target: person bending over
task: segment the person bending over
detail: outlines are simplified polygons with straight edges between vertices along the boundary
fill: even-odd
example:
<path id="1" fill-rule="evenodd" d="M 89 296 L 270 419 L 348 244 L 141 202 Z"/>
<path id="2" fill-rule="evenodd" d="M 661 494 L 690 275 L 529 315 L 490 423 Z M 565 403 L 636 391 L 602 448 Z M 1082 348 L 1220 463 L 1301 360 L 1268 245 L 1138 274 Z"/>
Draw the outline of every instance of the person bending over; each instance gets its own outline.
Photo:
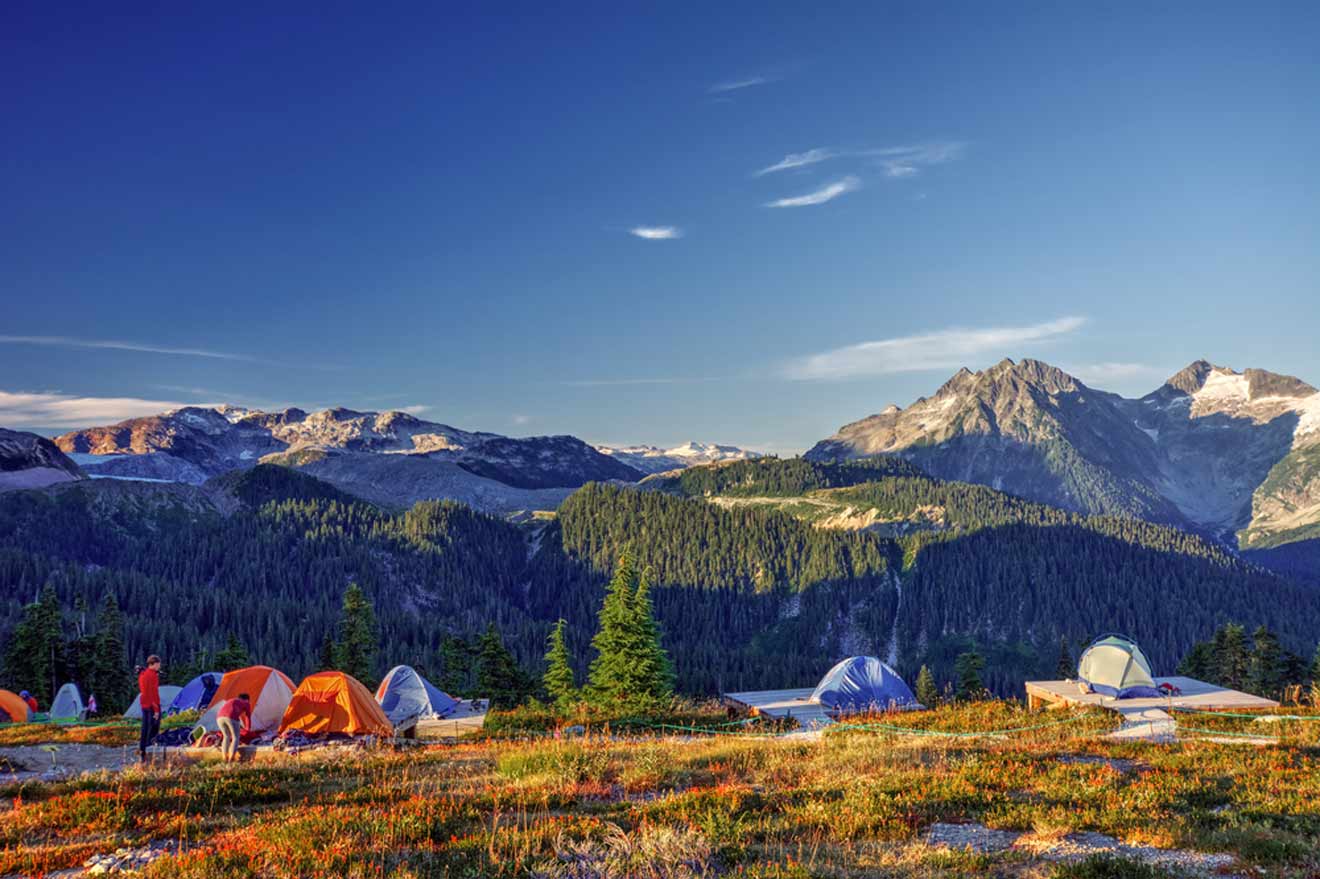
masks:
<path id="1" fill-rule="evenodd" d="M 241 736 L 250 730 L 251 716 L 251 704 L 247 693 L 242 693 L 237 698 L 226 700 L 218 709 L 217 720 L 222 736 L 222 754 L 225 762 L 235 762 L 239 759 L 238 749 L 241 742 Z"/>

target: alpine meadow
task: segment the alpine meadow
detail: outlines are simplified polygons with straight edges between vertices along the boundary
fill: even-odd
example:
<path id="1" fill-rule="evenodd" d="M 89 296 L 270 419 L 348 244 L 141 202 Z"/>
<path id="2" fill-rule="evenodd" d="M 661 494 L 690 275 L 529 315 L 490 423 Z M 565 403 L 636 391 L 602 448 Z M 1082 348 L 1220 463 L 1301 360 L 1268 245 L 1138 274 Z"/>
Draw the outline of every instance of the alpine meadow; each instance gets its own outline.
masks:
<path id="1" fill-rule="evenodd" d="M 1320 875 L 1320 271 L 1315 243 L 1320 225 L 1320 7 L 1294 0 L 1149 7 L 939 4 L 442 6 L 225 8 L 54 6 L 23 1 L 0 28 L 3 93 L 0 378 L 0 877 L 729 879 L 1168 879 Z"/>

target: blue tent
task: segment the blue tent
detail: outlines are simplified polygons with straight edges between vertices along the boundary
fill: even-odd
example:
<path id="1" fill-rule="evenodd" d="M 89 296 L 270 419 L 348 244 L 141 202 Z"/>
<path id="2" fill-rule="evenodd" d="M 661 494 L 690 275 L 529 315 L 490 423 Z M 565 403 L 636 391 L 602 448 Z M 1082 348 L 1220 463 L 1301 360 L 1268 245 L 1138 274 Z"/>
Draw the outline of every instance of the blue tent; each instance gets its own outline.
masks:
<path id="1" fill-rule="evenodd" d="M 434 686 L 410 666 L 399 665 L 391 669 L 378 687 L 376 697 L 388 719 L 396 726 L 415 717 L 421 719 L 443 717 L 455 710 L 458 702 Z"/>
<path id="2" fill-rule="evenodd" d="M 851 713 L 917 708 L 919 704 L 905 682 L 889 667 L 876 657 L 854 656 L 839 662 L 821 680 L 811 697 L 811 701 L 819 703 L 834 713 Z"/>
<path id="3" fill-rule="evenodd" d="M 181 688 L 175 697 L 164 709 L 164 716 L 190 710 L 206 711 L 218 688 L 224 674 L 220 672 L 206 672 L 194 678 Z"/>

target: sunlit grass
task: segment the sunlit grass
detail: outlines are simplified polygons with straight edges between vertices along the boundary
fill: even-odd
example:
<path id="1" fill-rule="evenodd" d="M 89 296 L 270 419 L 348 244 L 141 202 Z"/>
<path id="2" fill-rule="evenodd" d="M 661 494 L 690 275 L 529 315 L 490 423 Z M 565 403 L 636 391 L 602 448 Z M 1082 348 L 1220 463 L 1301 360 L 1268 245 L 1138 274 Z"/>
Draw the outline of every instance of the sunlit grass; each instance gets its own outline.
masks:
<path id="1" fill-rule="evenodd" d="M 1100 859 L 1067 869 L 1038 862 L 1025 852 L 973 853 L 924 845 L 930 824 L 974 822 L 1046 843 L 1083 831 L 1099 831 L 1133 845 L 1234 853 L 1245 870 L 1303 876 L 1320 867 L 1320 755 L 1307 745 L 1135 744 L 1103 740 L 1113 720 L 1089 714 L 1028 713 L 1010 704 L 986 703 L 868 719 L 927 731 L 995 733 L 981 737 L 906 735 L 887 729 L 855 729 L 808 740 L 765 737 L 618 734 L 593 727 L 587 735 L 475 741 L 396 752 L 316 752 L 268 763 L 127 771 L 54 784 L 28 783 L 11 790 L 9 809 L 0 809 L 0 874 L 38 874 L 78 865 L 91 854 L 168 838 L 184 842 L 188 853 L 156 861 L 147 875 L 176 877 L 537 876 L 789 877 L 1051 875 L 1079 876 L 1164 875 L 1124 861 Z"/>

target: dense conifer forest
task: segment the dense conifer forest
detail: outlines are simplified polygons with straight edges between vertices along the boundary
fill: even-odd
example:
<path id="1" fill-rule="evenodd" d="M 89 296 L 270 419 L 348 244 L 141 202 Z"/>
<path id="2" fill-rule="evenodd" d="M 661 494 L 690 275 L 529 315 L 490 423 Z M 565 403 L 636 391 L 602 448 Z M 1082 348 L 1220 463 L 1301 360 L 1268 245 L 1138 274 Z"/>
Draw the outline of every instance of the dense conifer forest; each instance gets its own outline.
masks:
<path id="1" fill-rule="evenodd" d="M 924 663 L 942 687 L 954 681 L 957 656 L 975 647 L 987 660 L 982 677 L 991 689 L 1010 695 L 1026 676 L 1054 675 L 1062 641 L 1073 653 L 1102 631 L 1122 630 L 1139 640 L 1161 674 L 1227 622 L 1268 627 L 1284 649 L 1310 657 L 1320 624 L 1314 589 L 1264 572 L 1185 532 L 1128 519 L 1077 516 L 980 487 L 923 478 L 901 461 L 830 465 L 793 459 L 702 468 L 658 481 L 659 492 L 591 483 L 565 501 L 554 520 L 517 525 L 447 502 L 424 502 L 403 513 L 387 512 L 295 471 L 264 466 L 182 493 L 144 485 L 91 483 L 0 496 L 0 631 L 7 639 L 44 587 L 51 587 L 66 646 L 55 677 L 104 674 L 106 652 L 121 649 L 125 666 L 157 651 L 172 669 L 191 667 L 236 641 L 257 661 L 278 666 L 296 678 L 325 662 L 349 586 L 358 586 L 374 608 L 380 645 L 372 660 L 372 676 L 399 662 L 411 663 L 458 691 L 474 691 L 481 635 L 492 625 L 530 678 L 543 670 L 547 636 L 557 620 L 578 679 L 584 681 L 605 584 L 625 550 L 653 586 L 650 595 L 680 693 L 709 694 L 724 689 L 808 686 L 844 654 L 896 652 L 898 667 L 911 681 Z M 890 538 L 877 531 L 828 530 L 766 505 L 713 505 L 707 495 L 792 497 L 806 493 L 881 512 L 913 526 Z M 120 634 L 98 639 L 97 622 L 110 600 L 118 610 Z"/>

